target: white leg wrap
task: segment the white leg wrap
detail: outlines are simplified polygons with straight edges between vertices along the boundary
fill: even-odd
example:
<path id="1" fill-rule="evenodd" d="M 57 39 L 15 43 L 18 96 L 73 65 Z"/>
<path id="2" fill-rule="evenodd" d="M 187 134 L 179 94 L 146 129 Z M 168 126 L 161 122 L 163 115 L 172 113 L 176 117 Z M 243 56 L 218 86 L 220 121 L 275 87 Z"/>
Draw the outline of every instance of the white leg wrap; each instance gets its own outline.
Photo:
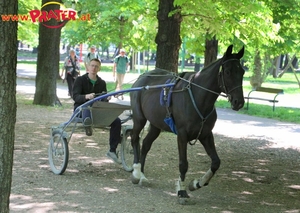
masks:
<path id="1" fill-rule="evenodd" d="M 141 171 L 141 164 L 139 163 L 137 164 L 133 164 L 133 168 L 134 170 L 132 171 L 131 180 L 133 184 L 137 184 L 139 183 L 142 176 L 143 175 Z"/>
<path id="2" fill-rule="evenodd" d="M 186 190 L 185 183 L 182 181 L 181 180 L 180 176 L 179 179 L 175 182 L 176 188 L 176 193 L 178 193 L 178 191 L 185 190 Z"/>
<path id="3" fill-rule="evenodd" d="M 198 179 L 194 179 L 194 180 L 190 182 L 189 186 L 189 190 L 193 191 L 202 187 L 208 184 L 210 180 L 213 176 L 213 173 L 210 168 L 205 174 L 204 176 L 197 180 Z"/>
<path id="4" fill-rule="evenodd" d="M 210 180 L 213 176 L 214 175 L 212 171 L 211 170 L 210 168 L 203 177 L 199 179 L 199 183 L 200 187 L 201 187 L 208 184 Z"/>
<path id="5" fill-rule="evenodd" d="M 141 164 L 139 163 L 137 164 L 133 164 L 133 169 L 134 169 L 132 173 L 133 177 L 137 179 L 140 179 L 142 176 L 141 168 Z"/>

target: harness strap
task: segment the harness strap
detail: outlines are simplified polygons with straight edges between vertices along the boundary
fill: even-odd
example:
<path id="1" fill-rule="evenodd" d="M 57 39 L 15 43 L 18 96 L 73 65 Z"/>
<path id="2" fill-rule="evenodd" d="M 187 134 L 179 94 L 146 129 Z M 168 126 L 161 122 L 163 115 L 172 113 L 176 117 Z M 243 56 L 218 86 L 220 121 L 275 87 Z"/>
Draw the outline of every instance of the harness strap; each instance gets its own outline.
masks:
<path id="1" fill-rule="evenodd" d="M 215 107 L 213 107 L 213 108 L 209 114 L 205 117 L 202 115 L 195 102 L 195 100 L 190 86 L 192 79 L 193 81 L 194 76 L 195 75 L 193 75 L 189 82 L 189 83 L 186 88 L 187 88 L 188 91 L 191 99 L 191 101 L 193 105 L 195 110 L 199 116 L 202 120 L 200 129 L 198 134 L 196 138 L 192 144 L 189 140 L 189 144 L 194 146 L 197 141 L 202 132 L 204 125 L 204 124 L 208 117 L 212 114 L 215 109 Z"/>

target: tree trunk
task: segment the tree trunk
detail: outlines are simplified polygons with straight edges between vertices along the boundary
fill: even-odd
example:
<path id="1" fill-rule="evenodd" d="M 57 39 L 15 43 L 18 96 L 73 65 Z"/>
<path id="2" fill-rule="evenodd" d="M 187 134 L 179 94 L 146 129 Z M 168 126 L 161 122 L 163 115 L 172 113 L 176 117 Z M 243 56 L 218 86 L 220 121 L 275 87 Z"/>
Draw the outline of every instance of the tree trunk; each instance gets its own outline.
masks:
<path id="1" fill-rule="evenodd" d="M 286 59 L 285 61 L 287 62 L 284 67 L 284 69 L 279 72 L 277 76 L 277 77 L 281 78 L 282 77 L 284 73 L 288 71 L 288 69 L 292 69 L 293 71 L 294 67 L 292 63 L 296 57 L 295 53 L 292 58 L 291 60 L 288 53 L 287 55 L 286 53 Z"/>
<path id="2" fill-rule="evenodd" d="M 0 24 L 0 33 L 1 31 L 0 40 L 0 212 L 9 212 L 9 201 L 11 189 L 12 176 L 13 156 L 15 134 L 14 130 L 16 121 L 16 75 L 17 53 L 17 22 L 11 21 L 2 21 Z M 3 0 L 0 5 L 0 14 L 17 14 L 18 10 L 18 0 Z"/>
<path id="3" fill-rule="evenodd" d="M 51 21 L 40 23 L 39 28 L 39 42 L 37 60 L 36 88 L 34 97 L 33 104 L 49 106 L 53 106 L 59 104 L 57 100 L 56 87 L 56 83 L 57 77 L 59 73 L 59 63 L 60 57 L 59 47 L 60 43 L 61 27 L 57 28 L 51 28 L 48 26 L 56 26 L 62 23 L 58 22 L 54 19 L 49 20 Z M 53 10 L 58 10 L 60 5 L 54 4 L 49 4 L 41 9 L 46 11 Z M 42 0 L 42 6 L 46 3 L 52 1 Z M 47 26 L 43 25 L 46 24 Z"/>
<path id="4" fill-rule="evenodd" d="M 250 83 L 252 87 L 253 88 L 260 87 L 263 81 L 262 78 L 262 71 L 261 73 L 262 67 L 262 65 L 260 53 L 257 49 L 254 59 L 254 67 L 252 76 L 250 78 Z"/>
<path id="5" fill-rule="evenodd" d="M 273 67 L 272 74 L 273 78 L 277 78 L 277 76 L 280 71 L 280 61 L 281 59 L 280 58 L 282 57 L 278 56 L 274 58 L 273 61 Z"/>
<path id="6" fill-rule="evenodd" d="M 195 62 L 194 71 L 196 72 L 200 71 L 201 64 L 199 63 L 201 62 L 200 57 L 199 58 L 196 54 L 195 58 Z"/>
<path id="7" fill-rule="evenodd" d="M 218 49 L 218 39 L 217 41 L 215 36 L 210 40 L 206 39 L 205 44 L 205 58 L 204 67 L 208 66 L 210 64 L 216 60 L 217 59 Z"/>
<path id="8" fill-rule="evenodd" d="M 180 28 L 182 17 L 179 11 L 175 11 L 181 9 L 174 5 L 174 0 L 159 0 L 159 8 L 157 12 L 158 26 L 158 31 L 155 40 L 157 47 L 156 63 L 156 67 L 167 70 L 173 72 L 178 73 L 178 67 L 179 51 L 181 43 L 180 32 Z M 169 16 L 170 11 L 175 13 L 171 16 Z"/>

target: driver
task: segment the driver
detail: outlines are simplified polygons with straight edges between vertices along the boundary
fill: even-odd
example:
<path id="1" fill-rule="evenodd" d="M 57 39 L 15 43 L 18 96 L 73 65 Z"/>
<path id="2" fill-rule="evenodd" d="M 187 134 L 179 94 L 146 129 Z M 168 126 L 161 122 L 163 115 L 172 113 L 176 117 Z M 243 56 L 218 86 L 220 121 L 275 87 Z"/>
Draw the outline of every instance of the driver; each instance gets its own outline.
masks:
<path id="1" fill-rule="evenodd" d="M 98 71 L 100 71 L 101 66 L 101 62 L 98 58 L 93 58 L 90 62 L 88 66 L 88 73 L 85 74 L 76 78 L 73 88 L 73 100 L 75 101 L 74 106 L 74 110 L 79 106 L 95 97 L 95 94 L 107 92 L 106 82 L 97 75 Z M 111 124 L 109 141 L 110 149 L 107 153 L 106 156 L 113 160 L 113 161 L 117 163 L 121 163 L 116 153 L 117 146 L 120 142 L 121 138 L 121 120 L 117 117 Z M 91 125 L 92 125 L 92 122 L 89 110 L 83 110 L 82 115 L 83 122 L 86 131 L 86 135 L 91 136 L 93 132 Z"/>

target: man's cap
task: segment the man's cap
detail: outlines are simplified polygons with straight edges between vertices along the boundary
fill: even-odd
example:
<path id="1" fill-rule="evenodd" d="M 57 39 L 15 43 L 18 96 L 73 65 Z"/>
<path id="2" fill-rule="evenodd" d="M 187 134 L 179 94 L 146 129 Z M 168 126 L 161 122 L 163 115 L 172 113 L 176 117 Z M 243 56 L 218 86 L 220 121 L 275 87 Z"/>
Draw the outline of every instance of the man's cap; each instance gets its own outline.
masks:
<path id="1" fill-rule="evenodd" d="M 125 49 L 120 49 L 120 53 L 123 52 L 125 53 L 126 52 Z"/>
<path id="2" fill-rule="evenodd" d="M 93 45 L 90 47 L 96 49 L 96 47 L 97 46 Z"/>

